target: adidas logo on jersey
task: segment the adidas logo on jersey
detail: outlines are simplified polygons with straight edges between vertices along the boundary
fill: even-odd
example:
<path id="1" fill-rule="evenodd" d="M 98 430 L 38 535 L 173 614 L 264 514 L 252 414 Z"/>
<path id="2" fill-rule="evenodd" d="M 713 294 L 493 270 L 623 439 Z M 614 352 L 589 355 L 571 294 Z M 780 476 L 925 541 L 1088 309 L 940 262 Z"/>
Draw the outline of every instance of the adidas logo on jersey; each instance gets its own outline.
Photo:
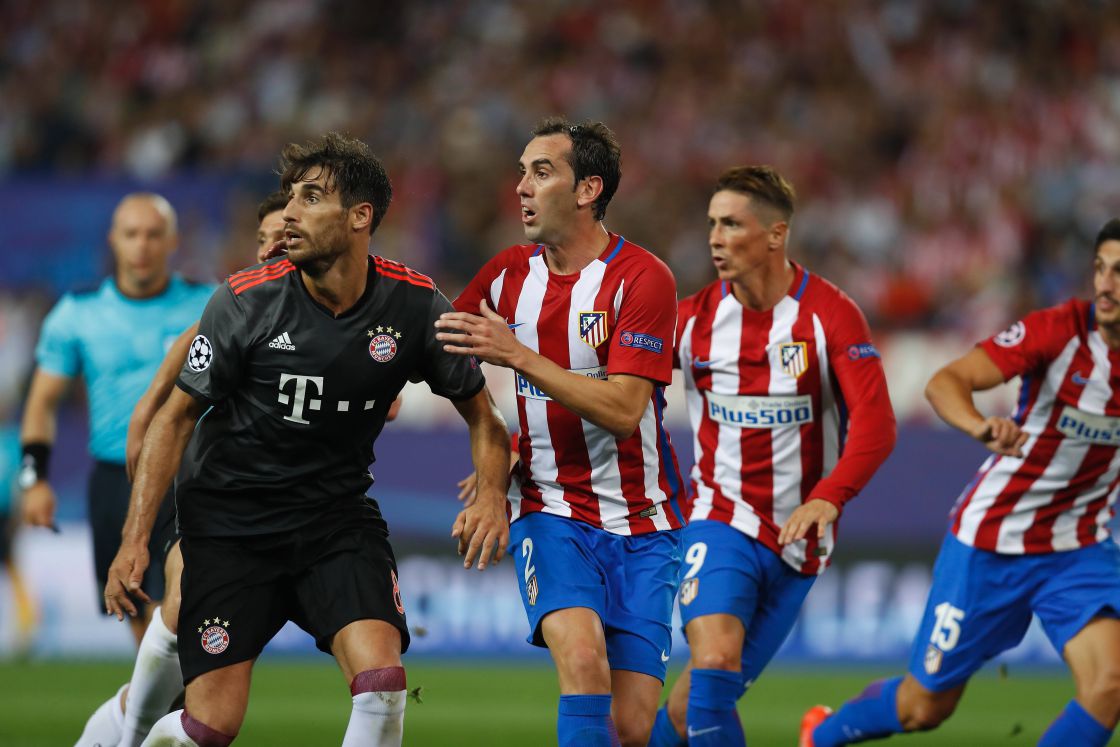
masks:
<path id="1" fill-rule="evenodd" d="M 292 342 L 287 332 L 284 332 L 269 343 L 269 347 L 271 348 L 283 350 L 294 351 L 295 347 Z"/>

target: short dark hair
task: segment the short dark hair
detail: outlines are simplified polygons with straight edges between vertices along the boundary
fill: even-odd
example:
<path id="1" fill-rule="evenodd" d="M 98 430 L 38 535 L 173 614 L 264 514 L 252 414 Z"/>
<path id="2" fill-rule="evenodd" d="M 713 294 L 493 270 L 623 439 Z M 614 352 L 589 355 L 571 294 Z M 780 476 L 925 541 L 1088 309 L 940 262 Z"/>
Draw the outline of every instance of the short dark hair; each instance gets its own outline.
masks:
<path id="1" fill-rule="evenodd" d="M 768 207 L 776 211 L 782 220 L 788 222 L 793 215 L 796 196 L 793 186 L 772 167 L 767 165 L 749 165 L 729 168 L 719 176 L 712 194 L 722 191 L 732 191 L 741 193 L 751 198 L 753 206 Z"/>
<path id="2" fill-rule="evenodd" d="M 259 204 L 257 214 L 259 224 L 268 215 L 277 211 L 282 211 L 286 206 L 289 200 L 289 194 L 284 191 L 278 190 L 271 193 Z"/>
<path id="3" fill-rule="evenodd" d="M 329 132 L 321 138 L 302 145 L 291 143 L 283 149 L 280 160 L 281 190 L 287 194 L 291 192 L 292 184 L 303 180 L 312 168 L 321 167 L 329 172 L 327 190 L 338 190 L 342 207 L 347 209 L 361 202 L 369 202 L 374 209 L 370 232 L 375 231 L 388 209 L 392 199 L 392 187 L 388 176 L 381 162 L 364 142 L 335 132 Z"/>
<path id="4" fill-rule="evenodd" d="M 1098 251 L 1103 243 L 1112 240 L 1120 241 L 1120 218 L 1113 218 L 1103 225 L 1098 233 L 1094 245 L 1094 253 Z"/>
<path id="5" fill-rule="evenodd" d="M 554 116 L 543 120 L 531 131 L 534 138 L 557 134 L 565 134 L 572 144 L 567 160 L 574 173 L 573 189 L 583 179 L 590 176 L 599 176 L 603 183 L 602 192 L 593 204 L 595 220 L 603 220 L 608 205 L 618 187 L 621 177 L 621 150 L 616 136 L 604 123 L 590 120 L 577 124 L 572 123 L 564 117 Z"/>

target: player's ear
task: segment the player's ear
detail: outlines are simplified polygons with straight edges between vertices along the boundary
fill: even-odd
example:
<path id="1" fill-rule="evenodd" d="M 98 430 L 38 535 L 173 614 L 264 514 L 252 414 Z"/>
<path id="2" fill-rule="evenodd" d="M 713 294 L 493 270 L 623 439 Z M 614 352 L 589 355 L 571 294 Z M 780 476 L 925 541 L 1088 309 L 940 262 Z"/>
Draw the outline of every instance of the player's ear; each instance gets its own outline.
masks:
<path id="1" fill-rule="evenodd" d="M 784 221 L 777 221 L 770 226 L 768 237 L 768 245 L 771 250 L 777 250 L 782 248 L 785 244 L 788 233 L 788 223 Z"/>
<path id="2" fill-rule="evenodd" d="M 580 207 L 591 205 L 597 200 L 602 193 L 603 189 L 603 180 L 599 175 L 585 177 L 577 183 L 575 191 L 577 199 L 577 205 Z"/>
<path id="3" fill-rule="evenodd" d="M 367 231 L 371 228 L 374 215 L 374 209 L 371 203 L 367 202 L 362 202 L 351 207 L 349 211 L 350 224 L 351 230 L 356 232 Z"/>

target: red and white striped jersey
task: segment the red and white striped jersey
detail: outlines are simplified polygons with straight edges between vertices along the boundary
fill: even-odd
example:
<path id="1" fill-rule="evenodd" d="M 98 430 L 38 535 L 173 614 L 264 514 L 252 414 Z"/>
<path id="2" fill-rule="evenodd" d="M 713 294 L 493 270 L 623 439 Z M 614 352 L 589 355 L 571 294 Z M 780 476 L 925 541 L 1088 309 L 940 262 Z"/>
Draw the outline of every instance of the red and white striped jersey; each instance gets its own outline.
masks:
<path id="1" fill-rule="evenodd" d="M 1086 301 L 1071 300 L 1061 305 L 1033 312 L 998 335 L 979 343 L 1008 380 L 1021 376 L 1021 392 L 1014 419 L 1028 436 L 1021 459 L 992 454 L 962 493 L 954 509 L 952 531 L 959 540 L 974 547 L 1006 554 L 1032 554 L 1077 549 L 1106 539 L 1120 473 L 1120 351 L 1110 350 L 1096 327 L 1093 305 Z"/>
<path id="2" fill-rule="evenodd" d="M 840 508 L 863 487 L 894 446 L 896 427 L 879 354 L 871 342 L 867 322 L 855 303 L 832 284 L 797 266 L 790 292 L 772 309 L 761 313 L 745 308 L 735 297 L 727 283 L 716 281 L 679 304 L 677 358 L 683 372 L 696 461 L 691 473 L 693 497 L 690 519 L 720 520 L 763 543 L 799 572 L 816 575 L 828 565 L 835 541 L 835 523 L 820 542 L 813 531 L 807 539 L 782 547 L 776 542 L 782 526 L 796 508 L 811 498 L 825 499 Z"/>
<path id="3" fill-rule="evenodd" d="M 662 421 L 664 406 L 663 388 L 671 381 L 673 329 L 676 312 L 676 283 L 667 266 L 646 250 L 612 233 L 603 254 L 576 274 L 560 275 L 549 271 L 541 244 L 509 247 L 487 263 L 455 301 L 456 309 L 477 314 L 482 298 L 509 322 L 519 341 L 566 370 L 600 380 L 612 374 L 638 375 L 655 382 L 654 392 L 634 435 L 621 440 L 552 400 L 549 396 L 515 371 L 519 424 L 519 466 L 515 469 L 509 494 L 512 521 L 528 513 L 542 511 L 575 519 L 617 534 L 633 535 L 681 527 L 677 503 L 683 485 L 671 443 Z"/>

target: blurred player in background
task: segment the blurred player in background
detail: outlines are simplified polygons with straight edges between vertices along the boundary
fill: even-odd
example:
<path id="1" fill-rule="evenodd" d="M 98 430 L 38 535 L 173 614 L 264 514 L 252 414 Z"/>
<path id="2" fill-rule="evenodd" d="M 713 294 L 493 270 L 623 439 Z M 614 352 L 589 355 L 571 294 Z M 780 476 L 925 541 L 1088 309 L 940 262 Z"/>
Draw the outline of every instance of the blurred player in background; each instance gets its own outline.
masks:
<path id="1" fill-rule="evenodd" d="M 718 180 L 708 208 L 709 244 L 719 279 L 678 305 L 676 356 L 683 373 L 696 459 L 692 472 L 693 498 L 689 523 L 683 531 L 684 563 L 679 602 L 690 651 L 689 672 L 677 680 L 666 706 L 659 711 L 651 745 L 741 745 L 745 742 L 735 703 L 758 677 L 788 635 L 814 579 L 828 566 L 835 545 L 837 520 L 844 505 L 862 489 L 893 448 L 896 430 L 883 369 L 863 314 L 847 295 L 785 256 L 795 196 L 792 186 L 769 166 L 744 166 L 726 170 Z"/>
<path id="2" fill-rule="evenodd" d="M 10 425 L 6 417 L 0 420 L 0 562 L 9 579 L 15 626 L 14 650 L 21 655 L 27 652 L 32 645 L 38 616 L 37 607 L 14 557 L 13 544 L 20 523 L 16 501 L 19 491 L 17 478 L 21 454 L 19 432 L 13 421 Z"/>
<path id="3" fill-rule="evenodd" d="M 75 747 L 138 747 L 156 720 L 165 715 L 175 699 L 184 690 L 178 655 L 177 636 L 182 558 L 173 526 L 169 532 L 172 544 L 164 560 L 165 595 L 162 603 L 155 611 L 141 641 L 131 679 L 95 711 L 88 721 Z M 151 383 L 134 408 L 128 426 L 126 467 L 130 479 L 135 472 L 145 434 L 155 413 L 166 400 L 185 361 L 190 343 L 197 333 L 198 325 L 196 321 L 176 341 L 165 357 Z M 283 210 L 288 200 L 285 193 L 276 191 L 266 197 L 258 207 L 257 262 L 264 262 L 272 255 L 279 255 L 284 239 Z"/>
<path id="4" fill-rule="evenodd" d="M 1120 717 L 1120 553 L 1108 530 L 1120 472 L 1120 219 L 1104 224 L 1096 239 L 1093 281 L 1095 304 L 1076 299 L 1031 314 L 938 371 L 927 385 L 926 396 L 942 420 L 976 439 L 993 452 L 957 500 L 950 528 L 939 554 L 922 624 L 914 641 L 908 675 L 874 683 L 833 715 L 821 705 L 809 710 L 802 723 L 802 746 L 831 747 L 936 727 L 953 713 L 971 676 L 991 658 L 1019 644 L 1036 613 L 1049 639 L 1071 669 L 1077 694 L 1038 742 L 1045 747 L 1106 745 Z M 1019 406 L 1011 418 L 983 415 L 975 406 L 972 393 L 993 388 L 1017 376 L 1022 379 Z"/>
<path id="5" fill-rule="evenodd" d="M 177 383 L 152 423 L 143 448 L 121 549 L 111 568 L 105 601 L 118 616 L 135 613 L 129 598 L 147 562 L 146 547 L 159 500 L 177 470 L 176 501 L 184 562 L 179 651 L 186 687 L 186 707 L 157 721 L 144 745 L 225 747 L 239 731 L 247 706 L 252 665 L 268 641 L 291 618 L 313 635 L 320 650 L 334 654 L 351 688 L 353 706 L 344 746 L 401 744 L 406 679 L 400 661 L 410 641 L 392 552 L 377 504 L 366 496 L 373 445 L 395 396 L 410 378 L 423 379 L 438 393 L 454 400 L 470 429 L 473 456 L 480 476 L 479 497 L 457 517 L 453 532 L 468 560 L 485 569 L 493 552 L 500 559 L 508 538 L 504 512 L 506 432 L 475 361 L 446 354 L 434 339 L 434 320 L 451 306 L 426 276 L 367 253 L 370 237 L 387 210 L 392 191 L 383 167 L 365 144 L 332 133 L 308 146 L 289 145 L 282 156 L 282 187 L 292 195 L 284 211 L 288 256 L 230 277 L 209 302 Z"/>
<path id="6" fill-rule="evenodd" d="M 663 388 L 671 379 L 671 345 L 676 308 L 675 282 L 667 267 L 649 252 L 606 230 L 601 220 L 620 180 L 620 151 L 613 133 L 602 123 L 571 124 L 557 117 L 540 123 L 521 157 L 518 189 L 525 235 L 534 243 L 506 249 L 483 268 L 454 303 L 459 313 L 445 315 L 437 325 L 447 350 L 515 370 L 520 431 L 518 464 L 509 493 L 518 581 L 531 628 L 530 643 L 548 647 L 557 667 L 561 694 L 557 727 L 560 745 L 647 744 L 671 644 L 670 620 L 680 558 L 676 500 L 681 481 L 663 420 Z"/>
<path id="7" fill-rule="evenodd" d="M 120 543 L 120 531 L 128 505 L 129 483 L 125 467 L 125 440 L 130 413 L 175 338 L 199 316 L 214 286 L 191 283 L 169 269 L 169 261 L 178 244 L 176 213 L 167 200 L 158 194 L 136 193 L 124 197 L 114 211 L 108 239 L 115 264 L 114 275 L 92 291 L 65 294 L 45 318 L 36 352 L 36 366 L 25 408 L 21 432 L 22 454 L 20 477 L 23 518 L 30 525 L 54 527 L 56 498 L 49 480 L 49 465 L 60 402 L 75 377 L 85 378 L 90 412 L 90 451 L 95 461 L 88 488 L 88 507 L 93 536 L 94 562 L 99 588 L 104 588 L 110 563 Z M 162 562 L 144 578 L 143 589 L 150 599 L 160 599 L 163 594 Z M 139 643 L 151 611 L 146 605 L 131 627 Z M 152 535 L 151 554 L 162 553 L 168 537 Z M 161 508 L 162 526 L 167 527 L 172 507 L 170 499 Z"/>

